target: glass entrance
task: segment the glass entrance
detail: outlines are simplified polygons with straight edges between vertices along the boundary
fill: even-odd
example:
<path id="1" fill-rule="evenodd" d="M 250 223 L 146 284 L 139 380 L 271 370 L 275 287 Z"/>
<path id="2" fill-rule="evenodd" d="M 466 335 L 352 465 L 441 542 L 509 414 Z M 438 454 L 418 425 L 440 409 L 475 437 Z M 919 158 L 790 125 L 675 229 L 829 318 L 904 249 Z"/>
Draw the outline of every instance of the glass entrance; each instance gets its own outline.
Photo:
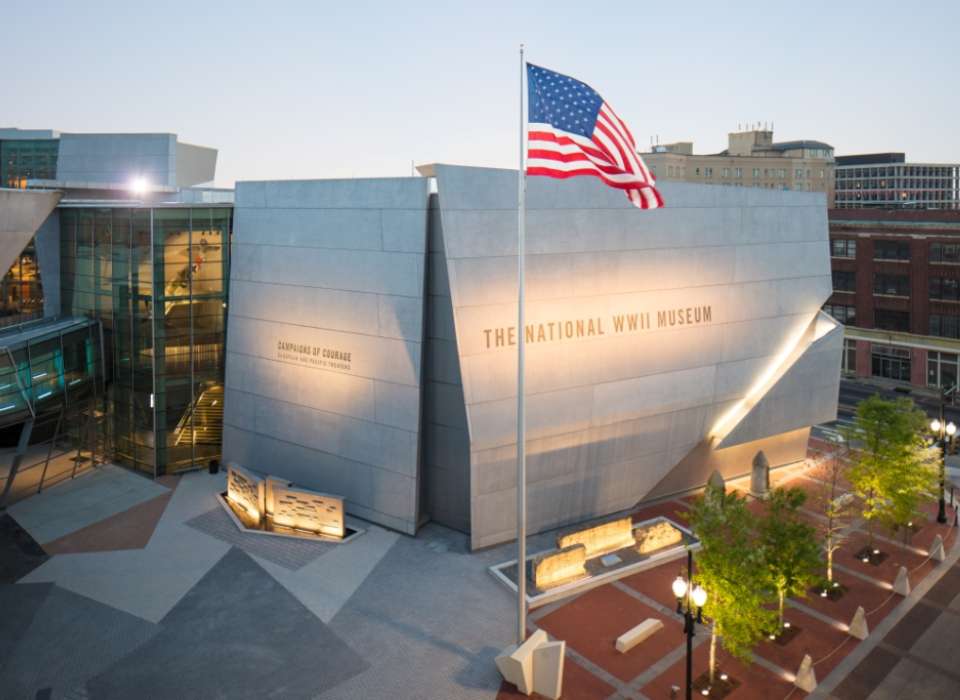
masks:
<path id="1" fill-rule="evenodd" d="M 909 382 L 911 375 L 911 354 L 909 349 L 879 346 L 873 346 L 872 351 L 872 374 L 876 377 L 882 377 L 899 381 Z"/>

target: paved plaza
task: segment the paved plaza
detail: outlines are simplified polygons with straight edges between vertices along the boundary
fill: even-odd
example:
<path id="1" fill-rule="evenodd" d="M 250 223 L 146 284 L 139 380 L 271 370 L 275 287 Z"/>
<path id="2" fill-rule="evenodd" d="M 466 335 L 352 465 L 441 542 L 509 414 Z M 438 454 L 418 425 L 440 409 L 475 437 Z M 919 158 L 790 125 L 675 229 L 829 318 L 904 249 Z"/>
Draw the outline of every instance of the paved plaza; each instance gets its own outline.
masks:
<path id="1" fill-rule="evenodd" d="M 5 700 L 143 698 L 467 699 L 523 697 L 501 680 L 492 661 L 515 633 L 515 599 L 487 570 L 514 557 L 513 544 L 470 553 L 466 535 L 429 524 L 414 539 L 358 520 L 350 524 L 366 531 L 343 546 L 240 533 L 216 502 L 225 476 L 197 472 L 153 482 L 108 465 L 12 506 L 0 519 L 0 696 Z M 907 544 L 886 534 L 879 540 L 888 558 L 874 566 L 853 556 L 865 540 L 856 522 L 836 560 L 837 577 L 848 592 L 836 602 L 816 595 L 790 602 L 787 618 L 799 631 L 789 643 L 762 642 L 751 665 L 720 654 L 720 668 L 741 683 L 730 698 L 803 698 L 792 682 L 804 655 L 811 654 L 819 686 L 813 696 L 843 698 L 956 698 L 960 690 L 955 651 L 960 645 L 960 553 L 956 528 L 936 524 L 934 505 Z M 675 560 L 536 609 L 529 624 L 567 642 L 564 698 L 669 698 L 684 685 L 685 642 L 670 586 L 683 560 Z M 774 482 L 807 490 L 811 509 L 822 492 L 823 470 L 813 459 L 805 466 L 775 473 Z M 625 655 L 614 650 L 614 640 L 628 628 L 649 617 L 662 619 L 664 628 Z M 637 521 L 665 514 L 684 525 L 689 498 L 648 505 L 632 514 Z M 864 606 L 871 635 L 863 643 L 846 633 L 857 606 Z M 694 654 L 695 676 L 706 670 L 708 633 L 700 627 Z M 913 591 L 906 599 L 890 590 L 898 567 L 907 566 Z M 937 533 L 946 538 L 947 561 L 932 562 L 927 551 Z M 552 546 L 553 532 L 529 538 L 530 553 Z"/>

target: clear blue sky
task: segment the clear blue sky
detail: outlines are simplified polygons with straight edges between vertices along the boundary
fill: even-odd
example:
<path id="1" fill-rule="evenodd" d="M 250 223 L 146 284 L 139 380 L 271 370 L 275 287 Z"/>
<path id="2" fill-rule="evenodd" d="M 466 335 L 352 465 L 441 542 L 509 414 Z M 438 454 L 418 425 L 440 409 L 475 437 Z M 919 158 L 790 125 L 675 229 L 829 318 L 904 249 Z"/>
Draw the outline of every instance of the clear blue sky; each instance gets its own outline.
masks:
<path id="1" fill-rule="evenodd" d="M 697 153 L 719 151 L 739 122 L 774 121 L 777 141 L 811 137 L 833 143 L 838 154 L 898 150 L 914 161 L 960 162 L 960 4 L 957 0 L 790 2 L 636 2 L 615 4 L 603 15 L 600 2 L 286 2 L 208 1 L 123 2 L 88 0 L 81 2 L 16 2 L 4 7 L 3 67 L 0 71 L 0 126 L 52 128 L 64 131 L 170 131 L 185 141 L 219 148 L 218 184 L 230 185 L 236 180 L 409 174 L 411 160 L 515 167 L 517 148 L 518 43 L 527 43 L 529 60 L 589 82 L 618 111 L 643 145 L 657 133 L 663 142 L 693 139 Z"/>

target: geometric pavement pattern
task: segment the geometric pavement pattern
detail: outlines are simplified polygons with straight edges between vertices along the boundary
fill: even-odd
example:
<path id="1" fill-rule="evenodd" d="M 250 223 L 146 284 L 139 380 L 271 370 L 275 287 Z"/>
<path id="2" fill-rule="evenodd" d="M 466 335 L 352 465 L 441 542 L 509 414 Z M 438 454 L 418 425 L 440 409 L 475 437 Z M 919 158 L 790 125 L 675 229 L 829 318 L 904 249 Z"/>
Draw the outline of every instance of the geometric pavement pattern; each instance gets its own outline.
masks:
<path id="1" fill-rule="evenodd" d="M 127 655 L 118 659 L 87 682 L 88 696 L 93 700 L 100 698 L 311 698 L 365 670 L 369 664 L 320 621 L 244 552 L 233 547 L 174 607 L 157 625 L 158 633 Z"/>
<path id="2" fill-rule="evenodd" d="M 333 548 L 341 545 L 333 543 L 259 534 L 254 534 L 240 531 L 222 507 L 217 507 L 184 523 L 197 530 L 241 549 L 252 555 L 265 559 L 292 571 L 299 570 Z"/>

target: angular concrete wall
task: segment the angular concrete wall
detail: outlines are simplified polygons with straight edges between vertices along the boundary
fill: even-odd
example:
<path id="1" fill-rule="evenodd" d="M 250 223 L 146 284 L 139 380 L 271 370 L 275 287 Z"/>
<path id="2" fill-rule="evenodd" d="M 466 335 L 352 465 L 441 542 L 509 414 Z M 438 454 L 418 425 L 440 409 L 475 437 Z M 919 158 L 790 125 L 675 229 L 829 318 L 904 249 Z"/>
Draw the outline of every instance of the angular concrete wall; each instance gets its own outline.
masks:
<path id="1" fill-rule="evenodd" d="M 564 181 L 528 178 L 527 318 L 535 340 L 528 345 L 527 386 L 529 528 L 533 532 L 630 507 L 660 484 L 676 465 L 694 475 L 686 457 L 705 444 L 707 454 L 738 424 L 757 400 L 756 385 L 784 372 L 783 357 L 813 341 L 810 326 L 831 290 L 824 195 L 666 183 L 662 188 L 668 207 L 652 212 L 633 209 L 620 194 L 587 177 Z M 470 444 L 470 527 L 474 548 L 512 539 L 515 521 L 516 325 L 516 172 L 436 165 L 443 251 Z M 762 438 L 818 421 L 837 400 L 824 383 L 808 411 L 801 404 L 811 395 L 784 396 L 790 419 L 765 423 Z M 839 367 L 840 350 L 830 345 L 818 361 Z M 776 454 L 783 459 L 797 458 L 798 438 Z M 678 483 L 689 488 L 703 482 L 681 477 Z"/>
<path id="2" fill-rule="evenodd" d="M 376 180 L 245 182 L 237 184 L 229 309 L 223 458 L 311 489 L 344 496 L 348 513 L 412 534 L 418 525 L 422 363 L 428 182 L 420 177 Z"/>
<path id="3" fill-rule="evenodd" d="M 48 218 L 60 200 L 62 193 L 55 191 L 36 191 L 0 188 L 0 275 L 4 275 L 41 226 Z"/>

